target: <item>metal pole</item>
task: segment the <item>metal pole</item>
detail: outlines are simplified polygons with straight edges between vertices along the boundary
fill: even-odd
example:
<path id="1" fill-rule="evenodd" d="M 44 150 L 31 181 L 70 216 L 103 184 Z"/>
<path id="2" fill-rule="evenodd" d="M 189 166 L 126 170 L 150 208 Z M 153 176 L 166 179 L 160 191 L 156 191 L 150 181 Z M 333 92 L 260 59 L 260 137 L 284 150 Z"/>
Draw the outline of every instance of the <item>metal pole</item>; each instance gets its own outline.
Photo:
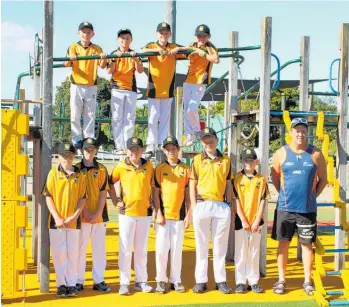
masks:
<path id="1" fill-rule="evenodd" d="M 286 96 L 283 92 L 281 95 L 281 110 L 285 110 L 286 108 Z M 284 125 L 280 127 L 281 131 L 281 145 L 285 145 L 285 127 Z"/>
<path id="2" fill-rule="evenodd" d="M 48 174 L 51 168 L 52 157 L 52 116 L 53 84 L 53 1 L 44 1 L 44 31 L 43 40 L 44 44 L 43 65 L 43 77 L 44 81 L 43 90 L 43 101 L 44 105 L 43 110 L 43 126 L 42 163 L 42 179 L 46 180 Z M 49 279 L 50 257 L 49 233 L 47 228 L 48 214 L 48 210 L 45 197 L 42 197 L 41 205 L 40 228 L 40 246 L 41 250 L 40 257 L 40 293 L 49 293 Z"/>
<path id="3" fill-rule="evenodd" d="M 270 124 L 270 98 L 271 52 L 272 24 L 272 17 L 265 17 L 262 21 L 261 44 L 261 70 L 260 93 L 260 111 L 259 134 L 260 171 L 267 179 L 269 174 L 269 167 L 268 163 L 269 155 L 269 146 Z M 260 271 L 262 276 L 266 276 L 266 262 L 267 240 L 267 223 L 265 223 L 262 228 L 262 235 L 260 255 Z M 264 215 L 264 220 L 268 221 L 267 209 L 267 205 Z"/>
<path id="4" fill-rule="evenodd" d="M 183 95 L 183 88 L 181 87 L 177 87 L 176 92 L 176 137 L 178 141 L 180 147 L 182 147 L 183 125 L 183 115 L 184 115 L 182 95 Z M 179 154 L 179 159 L 183 158 L 182 157 L 182 149 Z"/>
<path id="5" fill-rule="evenodd" d="M 238 112 L 238 68 L 237 64 L 232 57 L 229 60 L 228 98 L 227 105 L 225 106 L 225 110 L 228 114 L 225 114 L 226 122 L 226 126 L 231 125 L 232 119 L 232 112 Z M 239 127 L 235 126 L 232 128 L 228 129 L 228 156 L 230 157 L 232 166 L 234 173 L 236 173 L 238 168 L 239 158 L 238 135 Z M 232 219 L 230 227 L 228 246 L 226 258 L 227 261 L 232 262 L 234 261 L 235 243 L 235 223 L 234 219 Z M 229 47 L 233 48 L 238 47 L 239 32 L 232 31 L 229 36 Z"/>
<path id="6" fill-rule="evenodd" d="M 336 165 L 337 171 L 337 178 L 339 179 L 340 191 L 340 198 L 346 203 L 347 169 L 347 152 L 346 152 L 348 141 L 348 131 L 347 127 L 348 117 L 348 72 L 349 44 L 348 40 L 349 36 L 349 23 L 341 24 L 340 37 L 340 58 L 339 89 L 340 95 L 338 99 L 338 113 L 340 114 L 338 122 L 337 137 L 337 161 Z M 345 232 L 341 230 L 335 230 L 335 249 L 343 249 L 345 245 Z M 345 253 L 335 253 L 335 269 L 336 271 L 344 269 L 345 265 Z M 342 214 L 344 214 L 340 208 L 335 208 L 335 225 L 340 225 L 342 222 Z"/>

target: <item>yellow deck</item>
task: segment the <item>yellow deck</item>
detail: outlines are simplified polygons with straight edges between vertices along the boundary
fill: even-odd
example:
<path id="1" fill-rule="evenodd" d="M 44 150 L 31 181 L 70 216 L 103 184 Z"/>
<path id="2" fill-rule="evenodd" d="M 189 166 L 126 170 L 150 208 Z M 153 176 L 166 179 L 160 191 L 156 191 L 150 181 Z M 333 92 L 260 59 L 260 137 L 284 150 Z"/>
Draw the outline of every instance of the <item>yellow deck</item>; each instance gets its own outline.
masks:
<path id="1" fill-rule="evenodd" d="M 165 295 L 136 293 L 133 290 L 133 283 L 131 286 L 132 292 L 130 296 L 119 296 L 117 292 L 119 287 L 117 258 L 118 244 L 118 229 L 116 223 L 109 223 L 107 229 L 107 267 L 104 281 L 111 287 L 111 293 L 105 294 L 92 290 L 92 276 L 91 272 L 92 260 L 90 245 L 87 254 L 87 268 L 85 290 L 76 298 L 57 299 L 55 295 L 56 290 L 54 270 L 51 260 L 50 289 L 50 294 L 40 294 L 36 273 L 37 269 L 33 265 L 32 258 L 28 259 L 28 269 L 26 275 L 26 284 L 27 296 L 24 301 L 20 295 L 14 299 L 2 299 L 2 304 L 6 306 L 79 306 L 83 307 L 94 306 L 161 306 L 181 304 L 208 304 L 238 302 L 279 302 L 312 300 L 311 296 L 307 297 L 301 289 L 303 281 L 303 272 L 301 263 L 296 260 L 296 239 L 291 243 L 290 256 L 287 272 L 287 294 L 282 296 L 273 294 L 271 289 L 277 278 L 276 249 L 276 242 L 268 238 L 267 263 L 267 277 L 261 279 L 260 284 L 267 292 L 263 294 L 256 294 L 250 293 L 243 295 L 234 294 L 228 295 L 223 295 L 214 290 L 212 263 L 212 255 L 209 256 L 209 291 L 204 294 L 194 294 L 191 290 L 195 283 L 194 277 L 195 257 L 195 246 L 193 229 L 186 231 L 183 252 L 182 282 L 189 290 L 185 293 L 180 294 L 172 291 Z M 150 284 L 155 287 L 155 232 L 151 229 L 149 240 L 148 267 L 149 279 Z M 324 286 L 331 286 L 327 289 L 343 289 L 340 278 L 330 276 Z M 228 284 L 234 288 L 234 268 L 233 264 L 227 264 L 227 270 Z M 332 236 L 321 236 L 321 240 L 324 246 L 333 246 L 334 240 Z M 333 256 L 325 256 L 326 270 L 333 270 Z M 27 237 L 28 255 L 31 256 L 31 229 L 27 229 Z M 348 257 L 345 265 L 348 267 Z"/>

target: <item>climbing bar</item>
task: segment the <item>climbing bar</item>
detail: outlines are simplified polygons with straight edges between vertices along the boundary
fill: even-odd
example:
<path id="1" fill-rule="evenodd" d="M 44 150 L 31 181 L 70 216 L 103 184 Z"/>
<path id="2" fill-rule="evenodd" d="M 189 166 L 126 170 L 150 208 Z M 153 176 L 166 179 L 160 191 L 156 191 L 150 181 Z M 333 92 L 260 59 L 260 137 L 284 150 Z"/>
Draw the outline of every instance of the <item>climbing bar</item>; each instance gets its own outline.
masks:
<path id="1" fill-rule="evenodd" d="M 275 83 L 271 89 L 271 90 L 275 90 L 279 87 L 280 83 L 280 77 L 281 73 L 279 72 L 281 72 L 280 65 L 280 61 L 279 59 L 275 54 L 271 53 L 271 56 L 275 58 L 277 63 L 277 77 Z"/>
<path id="2" fill-rule="evenodd" d="M 325 92 L 315 91 L 311 91 L 307 94 L 314 96 L 338 96 L 337 94 L 330 92 Z"/>
<path id="3" fill-rule="evenodd" d="M 329 301 L 329 306 L 349 306 L 349 301 L 343 301 L 338 300 L 334 301 Z"/>
<path id="4" fill-rule="evenodd" d="M 70 117 L 54 117 L 53 116 L 52 121 L 57 121 L 70 122 Z M 111 118 L 96 118 L 95 121 L 97 123 L 111 123 Z M 146 125 L 148 124 L 148 120 L 146 119 L 136 119 L 135 124 Z"/>
<path id="5" fill-rule="evenodd" d="M 42 104 L 42 101 L 40 100 L 22 100 L 6 99 L 1 99 L 1 102 L 8 103 L 26 103 L 33 104 L 31 103 L 36 104 Z"/>
<path id="6" fill-rule="evenodd" d="M 322 231 L 328 231 L 341 230 L 343 229 L 342 226 L 335 226 L 332 225 L 328 226 L 319 226 L 318 225 L 317 230 Z"/>
<path id="7" fill-rule="evenodd" d="M 344 291 L 326 291 L 326 295 L 334 296 L 343 295 L 344 295 Z"/>
<path id="8" fill-rule="evenodd" d="M 332 85 L 332 71 L 334 63 L 338 61 L 340 64 L 340 58 L 336 58 L 338 59 L 333 60 L 330 65 L 329 78 L 329 86 L 331 90 L 334 94 L 338 95 L 340 94 L 339 91 L 335 90 Z"/>
<path id="9" fill-rule="evenodd" d="M 233 48 L 218 48 L 218 52 L 223 52 L 240 51 L 245 51 L 256 50 L 261 49 L 261 45 L 255 45 L 253 46 L 249 46 Z"/>
<path id="10" fill-rule="evenodd" d="M 330 143 L 329 136 L 330 135 L 326 134 L 325 133 L 322 145 L 322 152 L 324 156 L 326 162 L 328 162 L 329 158 L 329 145 Z"/>
<path id="11" fill-rule="evenodd" d="M 326 275 L 329 276 L 338 276 L 342 275 L 342 272 L 340 271 L 330 271 L 326 272 Z"/>
<path id="12" fill-rule="evenodd" d="M 335 207 L 335 203 L 317 203 L 317 207 Z"/>
<path id="13" fill-rule="evenodd" d="M 349 252 L 349 249 L 325 249 L 325 253 L 345 253 Z"/>
<path id="14" fill-rule="evenodd" d="M 318 113 L 317 112 L 313 112 L 309 111 L 310 112 L 298 111 L 290 111 L 290 116 L 304 116 L 304 117 L 308 116 L 312 116 L 317 117 L 318 115 Z M 270 115 L 277 116 L 282 116 L 285 111 L 272 110 L 271 112 L 270 110 Z M 324 113 L 325 117 L 339 117 L 339 114 L 333 113 Z"/>
<path id="15" fill-rule="evenodd" d="M 161 54 L 158 52 L 140 52 L 132 56 L 131 54 L 127 53 L 120 55 L 112 54 L 114 55 L 108 55 L 107 54 L 106 59 L 120 58 L 137 57 L 159 56 Z M 79 56 L 75 59 L 77 60 L 88 60 L 101 59 L 100 55 L 96 55 L 92 56 Z M 233 51 L 240 51 L 239 48 L 218 48 L 218 52 Z M 53 59 L 54 62 L 70 61 L 72 60 L 68 57 L 58 57 Z M 197 49 L 188 49 L 190 50 L 180 51 L 176 54 L 184 54 L 188 55 L 195 51 Z M 241 57 L 241 56 L 237 54 L 232 53 L 228 55 L 222 55 L 222 57 Z M 260 45 L 259 48 L 255 48 L 260 50 Z M 251 50 L 253 49 L 249 49 L 247 50 Z"/>
<path id="16" fill-rule="evenodd" d="M 316 130 L 316 135 L 319 141 L 323 141 L 324 139 L 324 120 L 325 118 L 324 113 L 323 111 L 319 111 L 318 114 Z"/>
<path id="17" fill-rule="evenodd" d="M 334 160 L 333 156 L 329 156 L 327 162 L 327 176 L 328 184 L 330 185 L 334 185 Z M 326 160 L 326 157 L 325 158 Z"/>
<path id="18" fill-rule="evenodd" d="M 223 81 L 226 76 L 228 76 L 229 72 L 228 70 L 227 72 L 226 72 L 220 77 L 211 84 L 206 88 L 205 93 L 206 94 L 208 93 L 212 90 L 219 84 Z"/>
<path id="19" fill-rule="evenodd" d="M 296 63 L 300 63 L 302 59 L 298 58 L 296 59 L 295 59 L 288 61 L 282 65 L 281 66 L 280 68 L 275 70 L 271 73 L 271 77 L 278 73 L 278 71 L 280 71 L 290 65 Z M 247 90 L 238 97 L 238 100 L 240 100 L 242 99 L 250 93 L 254 91 L 255 89 L 259 87 L 260 83 L 260 81 L 253 86 Z"/>
<path id="20" fill-rule="evenodd" d="M 308 135 L 307 138 L 310 139 L 316 139 L 317 137 L 313 135 Z"/>

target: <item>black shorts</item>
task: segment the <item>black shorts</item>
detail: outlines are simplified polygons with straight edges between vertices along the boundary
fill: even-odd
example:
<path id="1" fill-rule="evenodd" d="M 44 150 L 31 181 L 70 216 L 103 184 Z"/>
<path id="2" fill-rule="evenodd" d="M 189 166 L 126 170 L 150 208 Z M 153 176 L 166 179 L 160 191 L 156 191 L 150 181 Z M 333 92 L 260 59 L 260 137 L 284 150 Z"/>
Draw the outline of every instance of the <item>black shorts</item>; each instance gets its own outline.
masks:
<path id="1" fill-rule="evenodd" d="M 317 223 L 317 213 L 300 213 L 283 211 L 279 210 L 275 210 L 274 215 L 274 220 L 272 232 L 272 239 L 279 241 L 291 241 L 294 234 L 297 228 L 298 239 L 300 243 L 307 244 L 311 244 L 316 241 Z"/>

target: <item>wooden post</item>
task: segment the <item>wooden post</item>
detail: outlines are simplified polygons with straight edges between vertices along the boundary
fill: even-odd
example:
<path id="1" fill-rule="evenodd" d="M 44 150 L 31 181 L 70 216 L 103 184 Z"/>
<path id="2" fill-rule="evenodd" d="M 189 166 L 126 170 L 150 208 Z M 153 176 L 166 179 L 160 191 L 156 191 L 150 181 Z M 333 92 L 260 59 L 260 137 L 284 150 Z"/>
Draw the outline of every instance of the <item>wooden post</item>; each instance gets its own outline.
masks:
<path id="1" fill-rule="evenodd" d="M 339 85 L 339 90 L 340 94 L 338 100 L 338 113 L 340 114 L 339 119 L 337 133 L 337 161 L 336 165 L 337 169 L 337 178 L 339 179 L 340 189 L 340 198 L 346 203 L 346 181 L 347 171 L 346 173 L 347 165 L 347 137 L 348 129 L 347 131 L 348 113 L 348 60 L 349 54 L 348 50 L 349 46 L 348 40 L 349 36 L 349 23 L 341 24 L 340 37 L 340 58 Z M 335 248 L 337 249 L 344 248 L 345 244 L 345 232 L 341 230 L 335 230 Z M 344 269 L 345 263 L 345 257 L 344 253 L 335 253 L 335 270 L 340 270 Z M 341 225 L 341 215 L 342 213 L 340 208 L 335 208 L 335 225 Z"/>
<path id="2" fill-rule="evenodd" d="M 176 92 L 176 134 L 175 134 L 178 141 L 180 147 L 182 147 L 183 127 L 183 117 L 184 113 L 183 106 L 183 98 L 182 100 L 183 92 L 183 88 L 181 87 L 177 87 Z M 182 149 L 179 154 L 179 159 L 183 158 L 182 157 Z"/>
<path id="3" fill-rule="evenodd" d="M 232 111 L 236 113 L 238 110 L 238 68 L 234 58 L 229 58 L 229 82 L 228 86 L 229 90 L 228 95 L 227 104 L 224 111 L 229 112 L 225 115 L 226 121 L 226 126 L 231 125 Z M 234 173 L 236 172 L 236 165 L 239 160 L 239 154 L 237 144 L 237 133 L 236 129 L 230 128 L 228 131 L 228 156 L 230 157 Z M 235 240 L 235 221 L 236 220 L 232 219 L 231 224 L 229 235 L 228 248 L 226 257 L 226 261 L 230 262 L 234 262 Z M 238 32 L 231 32 L 229 39 L 229 47 L 234 48 L 238 47 Z"/>
<path id="4" fill-rule="evenodd" d="M 269 175 L 269 166 L 268 162 L 269 158 L 269 146 L 270 124 L 270 85 L 271 63 L 271 50 L 272 28 L 272 17 L 266 17 L 262 20 L 261 43 L 261 64 L 260 97 L 260 110 L 259 133 L 260 171 L 267 179 Z M 262 276 L 266 276 L 266 262 L 267 240 L 267 223 L 265 223 L 262 228 L 262 235 L 260 255 L 260 271 Z M 268 212 L 267 205 L 264 214 L 264 220 L 268 221 Z"/>
<path id="5" fill-rule="evenodd" d="M 301 48 L 300 52 L 302 60 L 302 62 L 300 68 L 300 89 L 299 110 L 302 111 L 309 111 L 310 107 L 308 99 L 309 93 L 309 52 L 310 46 L 309 44 L 310 40 L 309 36 L 302 36 L 301 39 Z"/>
<path id="6" fill-rule="evenodd" d="M 52 156 L 52 111 L 53 89 L 53 1 L 44 1 L 44 33 L 43 40 L 44 44 L 43 57 L 43 77 L 44 81 L 43 90 L 43 101 L 44 105 L 43 110 L 43 129 L 42 164 L 42 179 L 46 180 L 48 174 L 51 168 Z M 40 256 L 40 293 L 49 293 L 49 280 L 50 258 L 50 251 L 49 232 L 47 228 L 48 214 L 49 214 L 45 197 L 42 197 L 40 212 L 40 247 L 41 251 Z"/>
<path id="7" fill-rule="evenodd" d="M 171 30 L 172 34 L 170 39 L 168 40 L 172 43 L 176 43 L 176 0 L 168 0 L 166 1 L 165 12 L 165 21 L 171 26 Z M 171 114 L 169 123 L 170 127 L 169 132 L 173 135 L 176 130 L 175 123 L 175 118 L 174 116 L 176 109 L 175 105 L 172 101 L 171 108 Z"/>

